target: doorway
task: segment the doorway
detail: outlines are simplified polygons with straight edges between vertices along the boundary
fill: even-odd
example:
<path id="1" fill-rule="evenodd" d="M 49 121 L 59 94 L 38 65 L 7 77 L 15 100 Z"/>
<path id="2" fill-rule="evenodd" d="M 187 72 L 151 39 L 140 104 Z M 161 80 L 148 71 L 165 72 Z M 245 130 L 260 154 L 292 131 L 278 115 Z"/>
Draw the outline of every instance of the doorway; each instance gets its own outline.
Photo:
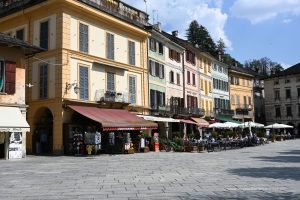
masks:
<path id="1" fill-rule="evenodd" d="M 33 139 L 33 145 L 32 149 L 34 154 L 41 154 L 43 155 L 48 154 L 52 154 L 53 146 L 53 116 L 51 111 L 47 108 L 42 108 L 37 111 L 34 120 L 35 118 L 35 128 L 32 139 Z"/>

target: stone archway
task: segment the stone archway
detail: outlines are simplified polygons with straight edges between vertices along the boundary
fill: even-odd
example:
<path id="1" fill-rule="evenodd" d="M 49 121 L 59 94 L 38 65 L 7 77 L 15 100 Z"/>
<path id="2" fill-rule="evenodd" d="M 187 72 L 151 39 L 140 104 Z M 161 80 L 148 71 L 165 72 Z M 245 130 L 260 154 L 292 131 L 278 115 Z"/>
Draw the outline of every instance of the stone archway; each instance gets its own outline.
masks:
<path id="1" fill-rule="evenodd" d="M 52 154 L 53 148 L 53 115 L 50 109 L 46 107 L 42 107 L 37 110 L 34 116 L 34 121 L 33 121 L 35 129 L 33 130 L 32 143 L 32 149 L 34 154 Z"/>

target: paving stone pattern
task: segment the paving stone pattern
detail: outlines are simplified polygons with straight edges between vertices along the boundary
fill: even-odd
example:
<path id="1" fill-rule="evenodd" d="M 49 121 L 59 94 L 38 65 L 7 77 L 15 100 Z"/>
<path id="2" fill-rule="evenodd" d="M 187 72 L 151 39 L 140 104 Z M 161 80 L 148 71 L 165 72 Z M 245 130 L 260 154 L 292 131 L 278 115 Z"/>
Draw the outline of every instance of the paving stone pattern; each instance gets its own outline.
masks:
<path id="1" fill-rule="evenodd" d="M 167 152 L 124 155 L 101 155 L 94 157 L 61 157 L 29 156 L 24 159 L 12 161 L 0 160 L 0 199 L 79 199 L 126 199 L 130 200 L 141 199 L 186 199 L 190 200 L 207 199 L 219 200 L 224 199 L 286 199 L 291 200 L 300 198 L 300 140 L 281 141 L 261 146 L 219 152 L 203 153 L 183 153 Z"/>

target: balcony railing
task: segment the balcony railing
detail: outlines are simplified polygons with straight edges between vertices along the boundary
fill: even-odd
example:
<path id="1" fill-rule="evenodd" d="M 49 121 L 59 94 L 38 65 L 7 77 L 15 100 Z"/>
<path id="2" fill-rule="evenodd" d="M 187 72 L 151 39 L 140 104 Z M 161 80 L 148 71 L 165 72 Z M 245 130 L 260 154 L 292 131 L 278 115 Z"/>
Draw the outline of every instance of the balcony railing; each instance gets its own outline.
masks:
<path id="1" fill-rule="evenodd" d="M 196 108 L 188 107 L 190 108 L 185 108 L 177 106 L 151 106 L 151 114 L 156 115 L 188 115 L 203 116 L 205 115 L 205 111 L 204 109 Z"/>
<path id="2" fill-rule="evenodd" d="M 215 108 L 214 110 L 214 114 L 215 112 L 216 116 L 222 115 L 225 116 L 223 115 L 232 116 L 234 115 L 234 110 L 226 109 L 219 108 Z"/>
<path id="3" fill-rule="evenodd" d="M 95 94 L 95 101 L 98 102 L 102 101 L 103 102 L 115 102 L 126 103 L 130 103 L 130 101 L 128 93 L 126 92 L 106 90 L 97 90 Z"/>
<path id="4" fill-rule="evenodd" d="M 137 9 L 129 5 L 118 0 L 77 0 L 84 3 L 97 9 L 117 17 L 124 20 L 128 21 L 137 25 L 147 25 L 148 23 L 148 15 L 144 12 Z"/>
<path id="5" fill-rule="evenodd" d="M 9 14 L 11 12 L 17 11 L 17 10 L 26 8 L 26 7 L 34 5 L 41 2 L 45 1 L 47 0 L 2 0 L 4 1 L 0 1 L 0 16 L 3 16 Z"/>

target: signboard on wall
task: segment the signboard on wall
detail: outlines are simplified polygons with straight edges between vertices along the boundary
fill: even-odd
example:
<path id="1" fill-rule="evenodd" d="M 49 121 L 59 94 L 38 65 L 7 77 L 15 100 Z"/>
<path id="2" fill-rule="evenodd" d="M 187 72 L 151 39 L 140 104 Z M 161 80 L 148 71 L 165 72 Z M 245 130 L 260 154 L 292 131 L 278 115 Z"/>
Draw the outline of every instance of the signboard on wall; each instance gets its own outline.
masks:
<path id="1" fill-rule="evenodd" d="M 10 135 L 9 141 L 9 145 L 8 149 L 9 153 L 9 159 L 17 159 L 22 158 L 22 133 L 20 132 L 12 132 Z"/>

